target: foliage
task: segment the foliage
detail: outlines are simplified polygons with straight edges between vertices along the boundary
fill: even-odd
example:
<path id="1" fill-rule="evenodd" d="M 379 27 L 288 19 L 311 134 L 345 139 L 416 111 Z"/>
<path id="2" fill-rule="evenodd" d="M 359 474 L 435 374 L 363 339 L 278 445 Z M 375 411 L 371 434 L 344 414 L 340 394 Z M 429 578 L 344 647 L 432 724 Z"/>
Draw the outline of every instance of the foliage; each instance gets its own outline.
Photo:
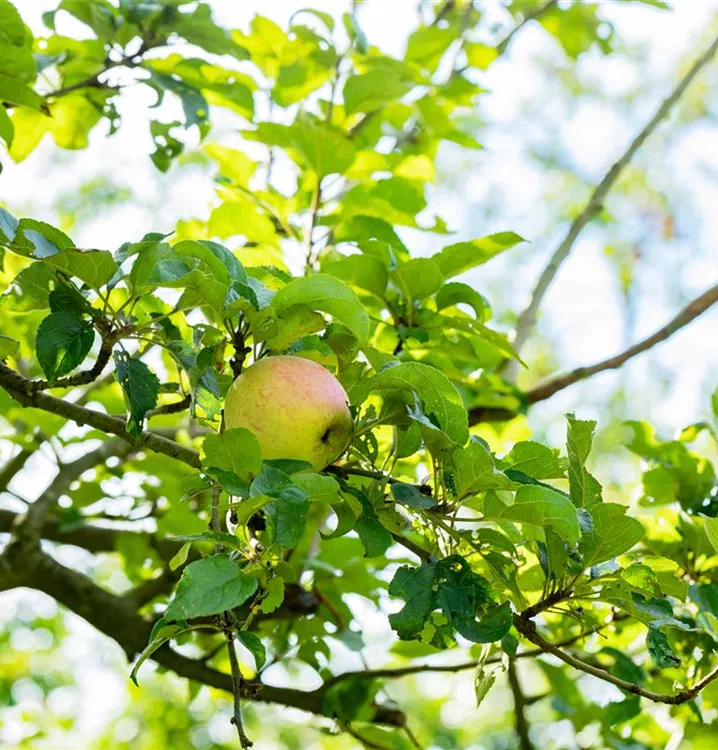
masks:
<path id="1" fill-rule="evenodd" d="M 117 249 L 83 249 L 53 225 L 1 209 L 0 404 L 19 451 L 0 472 L 4 489 L 43 442 L 63 456 L 80 448 L 90 461 L 62 461 L 57 477 L 16 528 L 2 555 L 8 585 L 45 590 L 116 640 L 135 663 L 131 676 L 143 684 L 142 663 L 149 658 L 195 683 L 321 715 L 370 747 L 409 747 L 405 714 L 381 701 L 378 681 L 395 673 L 332 674 L 326 665 L 335 641 L 362 648 L 352 594 L 379 606 L 391 597 L 390 624 L 406 656 L 468 651 L 480 703 L 505 667 L 544 639 L 578 654 L 579 667 L 600 668 L 624 693 L 602 709 L 575 686 L 572 665 L 538 658 L 556 710 L 579 730 L 595 723 L 606 747 L 623 747 L 627 736 L 641 743 L 641 695 L 714 712 L 716 690 L 697 696 L 714 675 L 718 634 L 718 485 L 712 461 L 690 445 L 703 435 L 715 440 L 716 421 L 689 426 L 676 440 L 663 441 L 646 422 L 631 422 L 625 447 L 646 461 L 642 498 L 629 509 L 626 497 L 609 497 L 588 467 L 597 424 L 567 415 L 565 454 L 531 439 L 498 451 L 479 435 L 485 419 L 512 420 L 532 404 L 508 375 L 507 362 L 525 364 L 493 317 L 489 299 L 456 277 L 525 242 L 508 229 L 464 242 L 451 242 L 444 219 L 430 213 L 428 195 L 441 142 L 481 149 L 464 120 L 481 98 L 480 72 L 504 52 L 506 42 L 489 46 L 470 33 L 482 17 L 480 4 L 446 2 L 411 35 L 403 57 L 392 58 L 370 44 L 361 29 L 357 4 L 340 19 L 310 10 L 295 14 L 288 30 L 258 15 L 247 32 L 221 28 L 204 2 L 63 2 L 43 19 L 48 35 L 35 39 L 9 0 L 0 0 L 0 132 L 14 161 L 26 159 L 48 132 L 62 149 L 81 149 L 104 128 L 108 138 L 118 129 L 125 86 L 142 86 L 181 102 L 183 120 L 148 120 L 156 169 L 173 170 L 192 142 L 217 169 L 217 202 L 207 218 L 182 221 L 172 233 L 119 237 Z M 311 358 L 335 372 L 347 392 L 357 429 L 349 452 L 321 474 L 293 461 L 265 461 L 250 431 L 222 429 L 222 401 L 235 376 L 254 361 L 280 353 Z M 599 31 L 600 17 L 594 5 L 547 3 L 539 21 L 573 59 L 592 48 L 608 54 L 617 40 Z M 116 551 L 133 589 L 119 597 L 49 558 L 39 546 L 42 536 L 100 552 Z M 122 518 L 93 545 L 110 477 L 138 488 Z M 312 692 L 262 682 L 265 664 L 304 664 L 322 681 Z M 245 142 L 262 148 L 263 159 L 211 139 L 217 109 L 229 111 Z M 411 254 L 410 229 L 428 234 L 436 251 L 422 258 Z M 65 13 L 84 24 L 86 35 L 80 40 L 54 32 Z M 291 190 L 280 190 L 273 181 L 273 163 L 281 156 L 292 176 Z M 255 668 L 234 671 L 235 641 L 251 653 Z M 520 29 L 525 2 L 508 4 Z M 190 644 L 203 656 L 191 659 L 176 647 Z M 607 641 L 581 641 L 600 630 Z M 228 638 L 231 680 L 222 648 Z"/>

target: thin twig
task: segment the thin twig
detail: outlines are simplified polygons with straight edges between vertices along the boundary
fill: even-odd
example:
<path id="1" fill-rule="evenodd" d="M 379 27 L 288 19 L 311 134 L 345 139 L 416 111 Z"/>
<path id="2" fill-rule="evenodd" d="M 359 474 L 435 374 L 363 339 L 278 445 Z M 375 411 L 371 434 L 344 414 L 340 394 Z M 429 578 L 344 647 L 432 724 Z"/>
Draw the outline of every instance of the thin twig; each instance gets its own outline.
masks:
<path id="1" fill-rule="evenodd" d="M 155 416 L 173 414 L 181 412 L 187 409 L 191 404 L 191 395 L 186 395 L 180 400 L 159 406 L 149 411 L 145 414 L 145 418 L 148 419 Z"/>
<path id="2" fill-rule="evenodd" d="M 563 651 L 557 646 L 544 639 L 538 632 L 534 622 L 517 614 L 513 618 L 514 625 L 519 632 L 530 641 L 547 653 L 551 654 L 570 666 L 612 684 L 629 693 L 637 695 L 657 703 L 663 703 L 673 705 L 679 705 L 692 700 L 709 684 L 718 678 L 718 666 L 692 686 L 672 694 L 661 694 L 646 689 L 638 685 L 614 676 L 604 669 L 592 665 L 574 656 Z"/>
<path id="3" fill-rule="evenodd" d="M 530 727 L 527 719 L 525 710 L 528 704 L 527 699 L 523 691 L 517 671 L 515 659 L 511 658 L 508 661 L 507 677 L 514 701 L 515 725 L 518 738 L 520 750 L 534 750 L 534 746 L 531 740 L 529 731 Z"/>
<path id="4" fill-rule="evenodd" d="M 237 658 L 234 642 L 233 632 L 229 631 L 226 634 L 227 644 L 227 648 L 231 669 L 233 689 L 233 716 L 231 720 L 236 727 L 241 747 L 244 749 L 253 747 L 253 743 L 247 736 L 244 730 L 241 712 L 242 677 Z"/>
<path id="5" fill-rule="evenodd" d="M 661 104 L 654 115 L 633 140 L 625 152 L 614 164 L 595 188 L 585 207 L 572 223 L 565 237 L 555 251 L 541 274 L 535 287 L 528 305 L 518 318 L 514 343 L 515 351 L 520 352 L 535 325 L 541 303 L 557 274 L 559 269 L 570 253 L 576 240 L 583 229 L 601 209 L 606 195 L 636 153 L 656 128 L 668 115 L 693 80 L 715 55 L 718 50 L 718 38 L 716 38 L 690 69 L 670 94 Z M 513 369 L 513 365 L 508 364 L 505 369 Z"/>
<path id="6" fill-rule="evenodd" d="M 515 36 L 526 24 L 533 20 L 537 20 L 551 9 L 558 4 L 558 0 L 547 0 L 549 1 L 528 12 L 524 15 L 520 23 L 515 26 L 498 44 L 496 48 L 499 55 L 504 53 Z"/>
<path id="7" fill-rule="evenodd" d="M 678 313 L 675 317 L 664 326 L 653 334 L 620 353 L 592 365 L 580 367 L 560 376 L 553 378 L 529 391 L 525 396 L 526 402 L 531 404 L 546 400 L 558 392 L 580 381 L 607 370 L 616 369 L 632 358 L 648 350 L 671 337 L 676 332 L 690 323 L 718 302 L 718 283 L 691 302 Z"/>
<path id="8" fill-rule="evenodd" d="M 442 665 L 422 664 L 391 668 L 391 667 L 365 671 L 349 671 L 336 675 L 325 682 L 324 687 L 328 688 L 344 680 L 360 678 L 373 679 L 395 679 L 426 672 L 453 673 L 476 668 L 478 661 L 475 659 L 451 665 Z M 566 648 L 618 622 L 629 619 L 628 614 L 618 614 L 609 621 L 594 627 L 587 631 L 556 644 L 560 648 Z M 518 653 L 513 659 L 534 658 L 544 653 L 543 649 L 537 648 Z M 483 662 L 485 665 L 498 664 L 504 659 L 502 655 L 491 657 Z"/>

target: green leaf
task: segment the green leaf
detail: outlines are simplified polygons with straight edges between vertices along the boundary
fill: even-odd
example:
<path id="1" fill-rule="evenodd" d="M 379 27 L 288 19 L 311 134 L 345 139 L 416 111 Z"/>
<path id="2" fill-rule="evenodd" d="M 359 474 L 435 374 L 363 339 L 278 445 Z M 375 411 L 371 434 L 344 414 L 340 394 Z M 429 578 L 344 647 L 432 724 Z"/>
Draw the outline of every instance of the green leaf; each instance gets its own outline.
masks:
<path id="1" fill-rule="evenodd" d="M 417 63 L 430 72 L 434 72 L 447 49 L 458 38 L 455 29 L 451 27 L 443 28 L 434 25 L 430 26 L 423 26 L 414 31 L 409 38 L 405 55 L 406 61 Z"/>
<path id="2" fill-rule="evenodd" d="M 73 312 L 59 312 L 48 315 L 41 323 L 36 334 L 35 345 L 38 361 L 48 381 L 53 384 L 56 379 L 68 374 L 84 361 L 92 346 L 95 334 L 92 325 Z"/>
<path id="3" fill-rule="evenodd" d="M 116 29 L 116 10 L 107 0 L 94 0 L 90 4 L 84 0 L 63 0 L 58 7 L 68 12 L 91 28 L 99 38 L 110 39 L 114 37 Z"/>
<path id="4" fill-rule="evenodd" d="M 352 75 L 346 81 L 343 92 L 345 109 L 347 114 L 354 114 L 360 112 L 370 112 L 378 109 L 386 104 L 398 101 L 411 89 L 412 83 L 398 71 L 390 69 L 375 68 L 365 73 Z"/>
<path id="5" fill-rule="evenodd" d="M 345 132 L 308 114 L 300 114 L 292 125 L 288 125 L 266 122 L 260 123 L 254 131 L 244 131 L 244 138 L 258 141 L 269 146 L 277 146 L 286 150 L 289 155 L 301 168 L 313 170 L 320 178 L 334 173 L 342 174 L 349 168 L 354 160 L 357 147 Z"/>
<path id="6" fill-rule="evenodd" d="M 175 597 L 170 603 L 163 617 L 168 622 L 215 615 L 242 605 L 246 601 L 255 593 L 258 587 L 257 581 L 243 573 L 239 566 L 225 555 L 215 555 L 192 563 L 186 567 L 176 589 Z"/>
<path id="7" fill-rule="evenodd" d="M 135 437 L 142 433 L 145 413 L 156 406 L 160 388 L 159 380 L 144 362 L 135 358 L 130 358 L 125 351 L 114 352 L 115 369 L 115 377 L 123 390 L 129 411 L 127 426 L 128 432 Z"/>
<path id="8" fill-rule="evenodd" d="M 205 437 L 202 446 L 202 465 L 204 469 L 214 468 L 233 473 L 246 482 L 261 472 L 262 466 L 261 450 L 257 439 L 252 432 L 245 428 L 232 428 L 218 434 L 210 434 Z"/>
<path id="9" fill-rule="evenodd" d="M 659 669 L 668 668 L 676 668 L 680 666 L 681 661 L 673 652 L 668 641 L 667 636 L 661 631 L 652 627 L 648 629 L 647 640 L 647 645 L 649 653 L 654 662 Z"/>
<path id="10" fill-rule="evenodd" d="M 478 624 L 472 630 L 473 637 L 470 639 L 478 643 L 490 643 L 501 640 L 510 630 L 512 623 L 512 613 L 510 603 L 505 601 L 503 604 L 490 608 L 481 618 Z"/>
<path id="11" fill-rule="evenodd" d="M 19 225 L 18 220 L 6 210 L 0 206 L 0 242 L 6 243 L 10 243 L 13 241 Z"/>
<path id="12" fill-rule="evenodd" d="M 374 379 L 373 390 L 396 389 L 415 393 L 421 401 L 428 418 L 436 420 L 436 425 L 455 443 L 462 445 L 468 440 L 468 417 L 460 395 L 454 386 L 442 372 L 428 365 L 416 362 L 406 362 L 383 368 Z"/>
<path id="13" fill-rule="evenodd" d="M 561 458 L 557 452 L 539 443 L 531 441 L 523 441 L 514 445 L 511 451 L 501 461 L 501 465 L 504 470 L 510 469 L 520 471 L 529 476 L 538 480 L 564 478 L 566 469 L 566 460 Z"/>
<path id="14" fill-rule="evenodd" d="M 350 330 L 362 344 L 369 336 L 370 321 L 367 313 L 358 297 L 348 286 L 338 279 L 327 274 L 317 274 L 312 276 L 295 279 L 277 292 L 271 303 L 279 316 L 287 317 L 292 315 L 290 308 L 301 305 L 313 310 L 330 314 Z"/>
<path id="15" fill-rule="evenodd" d="M 511 489 L 514 483 L 504 474 L 495 467 L 492 456 L 483 444 L 479 442 L 471 442 L 469 445 L 455 452 L 452 458 L 454 467 L 454 479 L 457 497 L 461 498 L 489 490 Z"/>
<path id="16" fill-rule="evenodd" d="M 450 282 L 442 286 L 436 294 L 436 307 L 438 312 L 446 308 L 455 306 L 461 303 L 469 305 L 474 311 L 476 316 L 476 320 L 480 322 L 486 322 L 491 316 L 491 308 L 487 300 L 470 286 L 460 282 Z"/>
<path id="17" fill-rule="evenodd" d="M 480 666 L 476 671 L 474 677 L 474 687 L 476 703 L 476 708 L 478 709 L 494 684 L 496 679 L 496 670 L 487 670 Z"/>
<path id="18" fill-rule="evenodd" d="M 568 414 L 567 448 L 569 464 L 569 479 L 571 500 L 577 507 L 591 509 L 597 504 L 602 502 L 601 493 L 601 486 L 595 478 L 586 470 L 585 465 L 592 443 L 596 422 L 591 420 L 585 421 L 577 420 L 573 414 Z"/>
<path id="19" fill-rule="evenodd" d="M 361 503 L 362 511 L 354 527 L 365 550 L 365 557 L 378 557 L 384 554 L 394 541 L 391 534 L 381 523 L 373 506 L 360 492 L 352 493 Z"/>
<path id="20" fill-rule="evenodd" d="M 19 342 L 3 334 L 0 334 L 0 360 L 4 360 L 11 356 L 16 356 L 19 350 Z"/>
<path id="21" fill-rule="evenodd" d="M 717 554 L 718 554 L 718 518 L 710 518 L 706 517 L 704 521 L 704 526 L 706 535 Z"/>
<path id="22" fill-rule="evenodd" d="M 564 539 L 574 546 L 578 542 L 580 535 L 580 528 L 576 509 L 568 497 L 546 486 L 524 485 L 517 491 L 514 503 L 509 506 L 496 507 L 495 512 L 489 514 L 503 520 L 511 520 L 520 523 L 526 523 L 541 527 L 548 526 L 552 528 Z"/>
<path id="23" fill-rule="evenodd" d="M 173 638 L 181 633 L 186 632 L 186 629 L 179 625 L 168 624 L 164 617 L 157 621 L 153 628 L 149 643 L 140 654 L 132 669 L 130 676 L 135 685 L 138 685 L 137 674 L 140 667 L 150 656 L 162 646 Z"/>
<path id="24" fill-rule="evenodd" d="M 266 595 L 262 600 L 259 606 L 259 611 L 265 614 L 269 614 L 275 611 L 283 602 L 285 594 L 285 586 L 284 579 L 278 575 L 269 580 L 266 586 Z"/>
<path id="25" fill-rule="evenodd" d="M 583 536 L 581 547 L 585 566 L 597 565 L 627 552 L 637 544 L 645 534 L 643 526 L 638 520 L 625 515 L 627 508 L 619 504 L 609 503 L 601 503 L 593 506 L 590 511 L 593 521 L 593 531 Z"/>
<path id="26" fill-rule="evenodd" d="M 409 508 L 426 510 L 435 506 L 436 502 L 432 496 L 422 493 L 419 488 L 414 485 L 401 482 L 391 483 L 391 493 L 395 500 L 402 505 Z"/>
<path id="27" fill-rule="evenodd" d="M 43 259 L 58 270 L 75 277 L 86 283 L 93 289 L 97 290 L 106 285 L 118 270 L 118 266 L 109 251 L 95 250 L 82 250 L 75 248 L 68 248 Z"/>
<path id="28" fill-rule="evenodd" d="M 420 635 L 430 614 L 439 608 L 451 624 L 462 636 L 474 642 L 483 643 L 498 640 L 509 630 L 511 623 L 511 611 L 508 603 L 491 610 L 478 623 L 476 619 L 480 612 L 493 603 L 493 589 L 487 580 L 474 572 L 463 558 L 455 555 L 439 561 L 424 563 L 418 568 L 400 567 L 389 585 L 389 595 L 404 599 L 406 603 L 401 611 L 389 616 L 390 623 L 401 639 L 406 640 L 416 638 Z"/>
<path id="29" fill-rule="evenodd" d="M 252 655 L 255 661 L 255 670 L 260 671 L 266 662 L 266 650 L 264 645 L 258 636 L 251 632 L 243 630 L 238 630 L 235 634 L 237 638 L 242 644 Z M 272 579 L 281 581 L 283 579 Z"/>
<path id="30" fill-rule="evenodd" d="M 24 106 L 40 111 L 45 111 L 47 107 L 44 99 L 25 83 L 18 79 L 2 73 L 0 73 L 0 100 L 13 105 Z"/>
<path id="31" fill-rule="evenodd" d="M 191 547 L 191 543 L 184 543 L 170 560 L 168 565 L 171 571 L 174 571 L 183 566 L 187 561 Z"/>
<path id="32" fill-rule="evenodd" d="M 0 0 L 0 40 L 15 46 L 23 46 L 29 41 L 25 38 L 27 34 L 25 25 L 19 13 L 12 3 L 7 0 Z"/>
<path id="33" fill-rule="evenodd" d="M 291 549 L 297 546 L 306 530 L 309 505 L 305 494 L 301 495 L 282 492 L 279 499 L 271 502 L 263 507 L 267 529 L 270 538 L 273 542 L 286 549 Z M 297 490 L 300 488 L 288 488 Z"/>
<path id="34" fill-rule="evenodd" d="M 321 267 L 322 271 L 360 289 L 367 291 L 379 297 L 384 295 L 388 280 L 388 271 L 386 265 L 379 259 L 364 255 L 353 255 L 338 259 L 322 261 Z"/>
<path id="35" fill-rule="evenodd" d="M 212 11 L 209 5 L 200 3 L 192 13 L 180 13 L 175 19 L 170 30 L 182 37 L 191 44 L 217 55 L 228 54 L 241 61 L 250 58 L 247 50 L 234 41 L 230 32 L 214 23 L 212 19 Z"/>
<path id="36" fill-rule="evenodd" d="M 437 292 L 443 283 L 444 279 L 437 265 L 433 260 L 425 258 L 415 258 L 399 265 L 391 271 L 390 276 L 391 280 L 411 307 L 414 301 L 423 299 Z"/>
<path id="37" fill-rule="evenodd" d="M 23 218 L 19 222 L 13 244 L 13 250 L 21 254 L 43 260 L 73 246 L 72 240 L 62 232 L 54 227 L 44 222 Z"/>
<path id="38" fill-rule="evenodd" d="M 449 278 L 482 264 L 499 254 L 526 240 L 512 232 L 500 232 L 483 238 L 465 242 L 456 243 L 445 248 L 439 253 L 431 257 L 444 277 Z"/>
<path id="39" fill-rule="evenodd" d="M 16 78 L 27 83 L 33 81 L 37 73 L 36 62 L 31 52 L 28 48 L 2 42 L 0 38 L 0 73 L 9 77 Z"/>

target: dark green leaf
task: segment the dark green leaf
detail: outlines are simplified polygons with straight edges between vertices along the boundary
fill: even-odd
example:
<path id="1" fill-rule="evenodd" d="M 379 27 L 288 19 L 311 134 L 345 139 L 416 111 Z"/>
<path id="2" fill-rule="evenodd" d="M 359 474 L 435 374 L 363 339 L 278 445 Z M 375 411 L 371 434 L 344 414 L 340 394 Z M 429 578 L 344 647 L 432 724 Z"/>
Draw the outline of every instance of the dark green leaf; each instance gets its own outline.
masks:
<path id="1" fill-rule="evenodd" d="M 43 320 L 37 331 L 35 343 L 38 361 L 50 383 L 54 383 L 57 378 L 68 374 L 84 361 L 92 346 L 95 334 L 92 325 L 73 312 L 59 312 L 51 314 Z"/>
<path id="2" fill-rule="evenodd" d="M 654 662 L 659 669 L 668 668 L 676 668 L 680 666 L 681 661 L 673 652 L 666 636 L 662 631 L 652 627 L 648 629 L 647 640 L 647 645 L 649 653 Z"/>
<path id="3" fill-rule="evenodd" d="M 423 494 L 417 486 L 400 482 L 391 484 L 391 492 L 395 500 L 399 503 L 407 507 L 415 509 L 428 509 L 435 506 L 436 502 L 430 494 Z"/>
<path id="4" fill-rule="evenodd" d="M 144 362 L 138 359 L 129 357 L 125 351 L 114 352 L 115 370 L 116 378 L 123 390 L 129 410 L 127 428 L 130 434 L 136 436 L 142 432 L 145 413 L 156 406 L 160 388 L 159 380 Z"/>

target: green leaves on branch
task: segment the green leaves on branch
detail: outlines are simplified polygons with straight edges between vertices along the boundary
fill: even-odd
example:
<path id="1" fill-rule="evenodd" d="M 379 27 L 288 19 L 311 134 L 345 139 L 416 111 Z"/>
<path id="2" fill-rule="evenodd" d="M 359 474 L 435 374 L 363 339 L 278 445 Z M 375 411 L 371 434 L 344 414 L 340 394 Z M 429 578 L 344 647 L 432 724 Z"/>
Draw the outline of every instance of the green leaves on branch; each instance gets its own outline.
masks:
<path id="1" fill-rule="evenodd" d="M 114 352 L 115 376 L 123 391 L 128 409 L 127 431 L 136 438 L 142 432 L 146 413 L 156 406 L 160 390 L 160 381 L 144 362 L 139 359 L 131 357 L 124 351 Z"/>
<path id="2" fill-rule="evenodd" d="M 176 589 L 175 596 L 162 616 L 166 622 L 185 621 L 194 618 L 215 615 L 242 605 L 257 591 L 258 585 L 256 580 L 243 573 L 240 567 L 226 555 L 215 555 L 189 564 L 185 569 Z"/>
<path id="3" fill-rule="evenodd" d="M 419 568 L 402 567 L 398 569 L 389 587 L 389 594 L 404 599 L 406 603 L 401 611 L 388 617 L 392 627 L 402 640 L 421 639 L 428 635 L 427 642 L 431 642 L 436 629 L 431 618 L 433 612 L 440 610 L 448 622 L 449 627 L 473 642 L 484 643 L 500 640 L 508 631 L 511 625 L 511 611 L 508 603 L 495 608 L 493 590 L 488 580 L 473 572 L 463 557 L 451 556 L 439 561 L 423 563 Z"/>
<path id="4" fill-rule="evenodd" d="M 280 318 L 291 316 L 300 307 L 329 314 L 351 331 L 361 344 L 368 339 L 370 322 L 367 312 L 356 294 L 338 279 L 327 274 L 318 274 L 304 278 L 295 279 L 277 292 L 272 301 L 272 307 Z"/>
<path id="5" fill-rule="evenodd" d="M 58 378 L 70 373 L 84 361 L 92 346 L 95 336 L 93 326 L 75 313 L 71 312 L 55 312 L 44 318 L 37 331 L 35 345 L 38 361 L 49 383 L 53 384 Z"/>
<path id="6" fill-rule="evenodd" d="M 432 367 L 416 362 L 405 362 L 383 368 L 372 382 L 375 390 L 395 389 L 407 395 L 410 405 L 414 400 L 414 395 L 420 400 L 425 421 L 417 414 L 417 418 L 423 428 L 437 429 L 444 433 L 450 441 L 458 445 L 463 445 L 468 439 L 468 417 L 460 395 L 454 386 L 443 373 Z"/>

